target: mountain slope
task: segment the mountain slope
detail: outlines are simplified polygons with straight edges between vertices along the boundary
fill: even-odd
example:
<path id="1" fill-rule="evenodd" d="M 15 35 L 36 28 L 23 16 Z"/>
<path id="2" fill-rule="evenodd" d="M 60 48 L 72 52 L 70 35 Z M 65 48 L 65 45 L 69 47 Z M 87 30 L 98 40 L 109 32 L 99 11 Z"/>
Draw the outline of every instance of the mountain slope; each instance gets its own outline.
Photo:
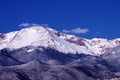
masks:
<path id="1" fill-rule="evenodd" d="M 103 55 L 102 54 L 103 59 L 105 59 L 107 63 L 114 67 L 114 69 L 118 72 L 120 72 L 120 66 L 119 68 L 120 64 L 120 46 L 119 46 L 112 48 L 107 52 Z"/>
<path id="2" fill-rule="evenodd" d="M 101 58 L 89 55 L 81 54 L 68 54 L 60 53 L 57 51 L 50 49 L 41 48 L 44 50 L 42 51 L 38 49 L 40 48 L 38 48 L 32 52 L 28 53 L 25 51 L 30 48 L 26 48 L 28 47 L 20 49 L 14 51 L 4 50 L 3 49 L 0 53 L 0 80 L 5 80 L 9 79 L 16 80 L 37 80 L 37 79 L 46 80 L 46 78 L 48 78 L 47 80 L 84 80 L 96 80 L 98 79 L 103 80 L 103 79 L 115 77 L 114 71 L 113 73 L 112 71 L 112 67 L 110 66 L 102 59 Z"/>

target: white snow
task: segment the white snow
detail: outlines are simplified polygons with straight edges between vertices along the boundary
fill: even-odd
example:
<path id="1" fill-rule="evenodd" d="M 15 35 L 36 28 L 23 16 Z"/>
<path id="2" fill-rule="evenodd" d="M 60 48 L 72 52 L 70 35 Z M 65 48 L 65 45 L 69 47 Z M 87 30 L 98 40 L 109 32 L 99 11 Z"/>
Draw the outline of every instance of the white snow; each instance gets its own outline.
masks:
<path id="1" fill-rule="evenodd" d="M 48 47 L 59 51 L 65 53 L 74 53 L 72 54 L 80 53 L 84 53 L 93 55 L 97 55 L 105 53 L 107 50 L 107 49 L 115 47 L 120 45 L 120 38 L 114 39 L 115 40 L 110 40 L 99 38 L 88 39 L 77 37 L 73 35 L 70 35 L 62 33 L 50 28 L 45 28 L 41 26 L 37 25 L 35 25 L 29 28 L 26 28 L 22 29 L 19 31 L 12 32 L 8 33 L 6 33 L 6 38 L 2 40 L 0 40 L 0 50 L 4 48 L 16 49 L 28 46 L 38 47 L 39 46 L 44 47 Z M 86 45 L 80 45 L 76 43 L 81 42 L 85 44 Z M 30 52 L 34 50 L 32 49 L 31 49 L 26 52 Z M 70 42 L 66 40 L 74 41 L 72 42 Z"/>

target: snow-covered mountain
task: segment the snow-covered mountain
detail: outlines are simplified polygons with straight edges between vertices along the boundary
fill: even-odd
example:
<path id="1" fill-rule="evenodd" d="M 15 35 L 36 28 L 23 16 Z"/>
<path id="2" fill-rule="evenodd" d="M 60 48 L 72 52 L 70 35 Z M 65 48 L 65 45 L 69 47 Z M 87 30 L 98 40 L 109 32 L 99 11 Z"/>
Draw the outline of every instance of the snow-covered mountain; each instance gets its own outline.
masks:
<path id="1" fill-rule="evenodd" d="M 46 28 L 42 26 L 38 25 L 35 25 L 28 28 L 24 28 L 18 31 L 16 31 L 8 33 L 1 33 L 0 36 L 0 80 L 17 80 L 15 79 L 24 80 L 59 80 L 99 80 L 114 79 L 114 78 L 119 80 L 120 76 L 120 67 L 119 69 L 120 63 L 120 58 L 119 60 L 120 54 L 119 55 L 120 49 L 120 39 L 118 38 L 113 40 L 109 40 L 100 38 L 87 39 L 75 36 L 76 35 L 71 35 L 60 32 L 50 28 Z M 100 55 L 101 56 L 96 56 L 96 55 Z M 80 54 L 83 53 L 85 54 Z"/>
<path id="2" fill-rule="evenodd" d="M 120 45 L 120 38 L 114 39 L 115 40 L 110 40 L 99 38 L 87 39 L 78 37 L 74 35 L 65 34 L 63 33 L 50 28 L 46 28 L 42 26 L 36 25 L 34 25 L 29 28 L 25 28 L 20 30 L 21 31 L 16 31 L 8 33 L 4 33 L 0 34 L 0 50 L 5 48 L 16 49 L 17 49 L 28 46 L 33 46 L 34 48 L 37 47 L 41 46 L 42 47 L 54 49 L 60 52 L 67 53 L 82 53 L 94 55 L 99 55 L 104 53 L 109 50 L 109 49 Z M 35 49 L 32 49 L 27 52 L 34 50 Z"/>

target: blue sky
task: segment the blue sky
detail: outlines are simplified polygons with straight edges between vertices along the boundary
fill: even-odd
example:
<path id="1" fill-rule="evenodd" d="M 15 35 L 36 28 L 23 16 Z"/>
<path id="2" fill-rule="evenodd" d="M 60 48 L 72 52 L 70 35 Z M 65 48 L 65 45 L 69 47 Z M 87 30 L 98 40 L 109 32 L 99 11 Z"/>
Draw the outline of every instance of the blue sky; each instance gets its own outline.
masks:
<path id="1" fill-rule="evenodd" d="M 71 33 L 71 34 L 75 34 L 81 37 L 90 38 L 98 37 L 112 39 L 119 37 L 120 37 L 120 0 L 0 0 L 0 33 L 3 33 L 11 31 L 19 30 L 22 27 L 18 26 L 18 25 L 22 23 L 29 23 L 44 24 L 48 24 L 50 27 L 60 31 L 65 30 Z M 74 33 L 76 29 L 85 29 L 89 30 L 84 33 Z"/>

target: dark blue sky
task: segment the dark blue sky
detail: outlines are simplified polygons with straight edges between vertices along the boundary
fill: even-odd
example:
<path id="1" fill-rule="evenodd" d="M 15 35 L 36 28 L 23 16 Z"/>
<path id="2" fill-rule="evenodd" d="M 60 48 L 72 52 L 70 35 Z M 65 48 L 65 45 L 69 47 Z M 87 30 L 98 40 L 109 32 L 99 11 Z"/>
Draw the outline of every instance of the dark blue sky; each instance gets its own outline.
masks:
<path id="1" fill-rule="evenodd" d="M 22 23 L 28 22 L 28 23 L 47 24 L 51 27 L 60 31 L 63 29 L 69 30 L 77 27 L 90 29 L 89 30 L 89 32 L 84 34 L 79 34 L 79 36 L 87 38 L 99 37 L 111 39 L 115 38 L 120 37 L 120 0 L 0 0 L 0 33 L 12 31 L 17 30 L 21 29 L 20 28 L 18 25 Z"/>

